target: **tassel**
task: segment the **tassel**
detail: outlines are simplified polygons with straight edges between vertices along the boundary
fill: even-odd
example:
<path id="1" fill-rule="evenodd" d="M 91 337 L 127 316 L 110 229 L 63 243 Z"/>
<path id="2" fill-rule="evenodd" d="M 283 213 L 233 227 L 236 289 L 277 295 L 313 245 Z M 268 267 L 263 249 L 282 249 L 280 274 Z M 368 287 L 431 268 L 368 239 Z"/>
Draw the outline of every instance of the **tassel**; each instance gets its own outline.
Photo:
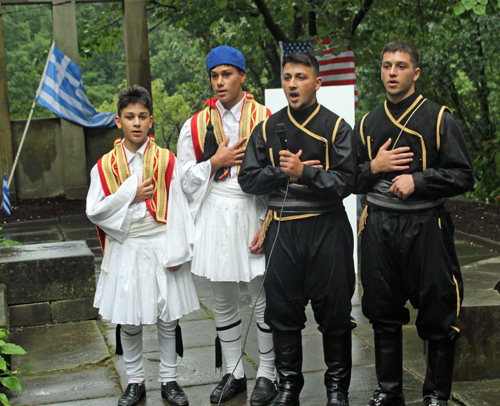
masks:
<path id="1" fill-rule="evenodd" d="M 215 340 L 215 365 L 216 369 L 221 368 L 222 366 L 222 352 L 221 343 L 219 337 L 217 336 Z"/>
<path id="2" fill-rule="evenodd" d="M 208 124 L 206 128 L 205 141 L 204 148 L 204 152 L 202 160 L 203 161 L 209 160 L 217 151 L 219 146 L 216 139 L 214 132 L 214 128 L 212 124 Z M 225 178 L 228 174 L 230 168 L 219 168 L 219 170 L 215 173 L 214 178 L 215 182 Z"/>
<path id="3" fill-rule="evenodd" d="M 121 342 L 121 332 L 120 334 L 121 329 L 121 325 L 119 323 L 116 327 L 116 347 L 115 354 L 118 355 L 123 355 L 123 348 Z"/>
<path id="4" fill-rule="evenodd" d="M 359 229 L 357 236 L 359 237 L 361 234 L 366 224 L 367 219 L 368 215 L 368 206 L 365 206 L 361 216 L 359 225 L 358 229 Z"/>
<path id="5" fill-rule="evenodd" d="M 178 355 L 178 356 L 182 358 L 183 356 L 183 350 L 184 350 L 183 346 L 182 331 L 180 326 L 179 323 L 178 323 L 175 330 L 176 348 L 176 352 Z"/>
<path id="6" fill-rule="evenodd" d="M 264 241 L 266 234 L 268 228 L 273 218 L 273 211 L 269 210 L 264 221 L 262 226 L 261 231 L 259 238 L 259 247 L 261 247 Z"/>

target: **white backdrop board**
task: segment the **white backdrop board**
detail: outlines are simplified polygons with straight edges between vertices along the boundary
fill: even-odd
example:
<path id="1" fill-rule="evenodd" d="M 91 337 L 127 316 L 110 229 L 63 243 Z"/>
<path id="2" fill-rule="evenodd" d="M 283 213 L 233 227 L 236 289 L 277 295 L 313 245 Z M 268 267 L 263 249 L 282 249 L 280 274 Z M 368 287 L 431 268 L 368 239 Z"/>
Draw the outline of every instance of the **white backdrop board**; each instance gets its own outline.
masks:
<path id="1" fill-rule="evenodd" d="M 353 128 L 355 124 L 355 110 L 354 85 L 348 85 L 346 86 L 333 86 L 321 87 L 317 93 L 317 99 L 320 104 L 339 115 Z M 356 273 L 358 268 L 357 259 L 357 196 L 352 194 L 344 200 L 344 205 L 353 231 L 354 239 L 354 261 Z M 283 89 L 265 89 L 265 105 L 274 113 L 280 110 L 288 105 Z"/>

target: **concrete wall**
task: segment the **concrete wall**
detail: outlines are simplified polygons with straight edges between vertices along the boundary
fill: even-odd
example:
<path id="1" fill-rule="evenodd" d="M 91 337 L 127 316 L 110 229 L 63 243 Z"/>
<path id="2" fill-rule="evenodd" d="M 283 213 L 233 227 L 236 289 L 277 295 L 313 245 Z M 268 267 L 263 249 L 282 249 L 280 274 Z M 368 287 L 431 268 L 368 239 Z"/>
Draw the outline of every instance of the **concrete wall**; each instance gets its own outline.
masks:
<path id="1" fill-rule="evenodd" d="M 13 246 L 0 248 L 0 279 L 6 285 L 7 294 L 6 301 L 9 307 L 10 326 L 14 327 L 29 326 L 93 319 L 97 317 L 97 310 L 92 305 L 96 287 L 94 256 L 88 247 L 85 241 L 70 241 L 49 243 Z"/>
<path id="2" fill-rule="evenodd" d="M 18 199 L 24 199 L 50 197 L 66 194 L 65 174 L 67 170 L 62 147 L 61 121 L 58 117 L 51 119 L 32 119 L 19 160 L 14 179 Z M 121 137 L 121 131 L 115 127 L 111 129 L 84 129 L 85 139 L 85 148 L 80 152 L 85 155 L 87 181 L 92 167 L 103 154 L 111 150 L 115 138 Z M 11 120 L 13 147 L 14 155 L 17 151 L 27 120 Z"/>

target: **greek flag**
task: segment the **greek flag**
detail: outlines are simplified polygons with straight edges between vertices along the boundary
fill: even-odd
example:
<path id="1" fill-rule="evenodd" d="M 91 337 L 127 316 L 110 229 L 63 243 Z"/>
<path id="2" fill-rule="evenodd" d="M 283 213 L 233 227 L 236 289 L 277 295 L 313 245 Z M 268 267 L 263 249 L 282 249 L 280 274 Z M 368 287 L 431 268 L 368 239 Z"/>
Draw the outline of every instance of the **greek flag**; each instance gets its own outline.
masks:
<path id="1" fill-rule="evenodd" d="M 11 215 L 11 208 L 9 191 L 8 186 L 7 178 L 6 174 L 4 174 L 3 183 L 3 200 L 2 207 L 6 214 L 9 216 Z"/>
<path id="2" fill-rule="evenodd" d="M 36 94 L 35 99 L 39 105 L 47 108 L 59 116 L 65 119 L 86 127 L 113 127 L 115 124 L 114 118 L 116 113 L 98 113 L 90 103 L 86 96 L 83 84 L 81 71 L 78 65 L 57 49 L 55 42 L 53 42 L 40 84 Z"/>

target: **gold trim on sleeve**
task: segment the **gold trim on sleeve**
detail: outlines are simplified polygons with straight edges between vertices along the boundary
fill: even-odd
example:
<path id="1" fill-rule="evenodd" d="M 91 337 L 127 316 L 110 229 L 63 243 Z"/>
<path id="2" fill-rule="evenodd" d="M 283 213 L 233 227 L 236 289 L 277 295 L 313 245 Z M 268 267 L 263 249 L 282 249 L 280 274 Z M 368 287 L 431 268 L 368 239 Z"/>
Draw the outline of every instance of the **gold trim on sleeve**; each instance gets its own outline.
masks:
<path id="1" fill-rule="evenodd" d="M 332 136 L 332 144 L 334 143 L 338 130 L 340 123 L 343 119 L 342 117 L 339 117 L 335 125 Z"/>
<path id="2" fill-rule="evenodd" d="M 275 166 L 273 154 L 273 152 L 272 148 L 269 148 L 269 154 L 271 163 L 274 168 Z"/>
<path id="3" fill-rule="evenodd" d="M 369 113 L 367 113 L 362 119 L 360 125 L 360 134 L 363 145 L 366 145 L 364 134 L 363 127 L 365 118 L 367 117 Z"/>
<path id="4" fill-rule="evenodd" d="M 453 279 L 456 286 L 457 298 L 457 317 L 459 316 L 461 308 L 460 301 L 460 297 L 459 286 L 457 281 L 454 275 L 453 274 Z"/>
<path id="5" fill-rule="evenodd" d="M 266 118 L 263 123 L 262 128 L 263 138 L 265 143 L 267 143 L 267 142 L 266 125 L 269 117 L 266 117 Z"/>
<path id="6" fill-rule="evenodd" d="M 437 144 L 437 151 L 441 150 L 440 149 L 440 127 L 443 115 L 445 110 L 448 110 L 452 114 L 451 110 L 447 107 L 446 106 L 442 106 L 439 113 L 437 121 L 437 128 L 436 132 L 437 132 L 436 136 Z"/>

